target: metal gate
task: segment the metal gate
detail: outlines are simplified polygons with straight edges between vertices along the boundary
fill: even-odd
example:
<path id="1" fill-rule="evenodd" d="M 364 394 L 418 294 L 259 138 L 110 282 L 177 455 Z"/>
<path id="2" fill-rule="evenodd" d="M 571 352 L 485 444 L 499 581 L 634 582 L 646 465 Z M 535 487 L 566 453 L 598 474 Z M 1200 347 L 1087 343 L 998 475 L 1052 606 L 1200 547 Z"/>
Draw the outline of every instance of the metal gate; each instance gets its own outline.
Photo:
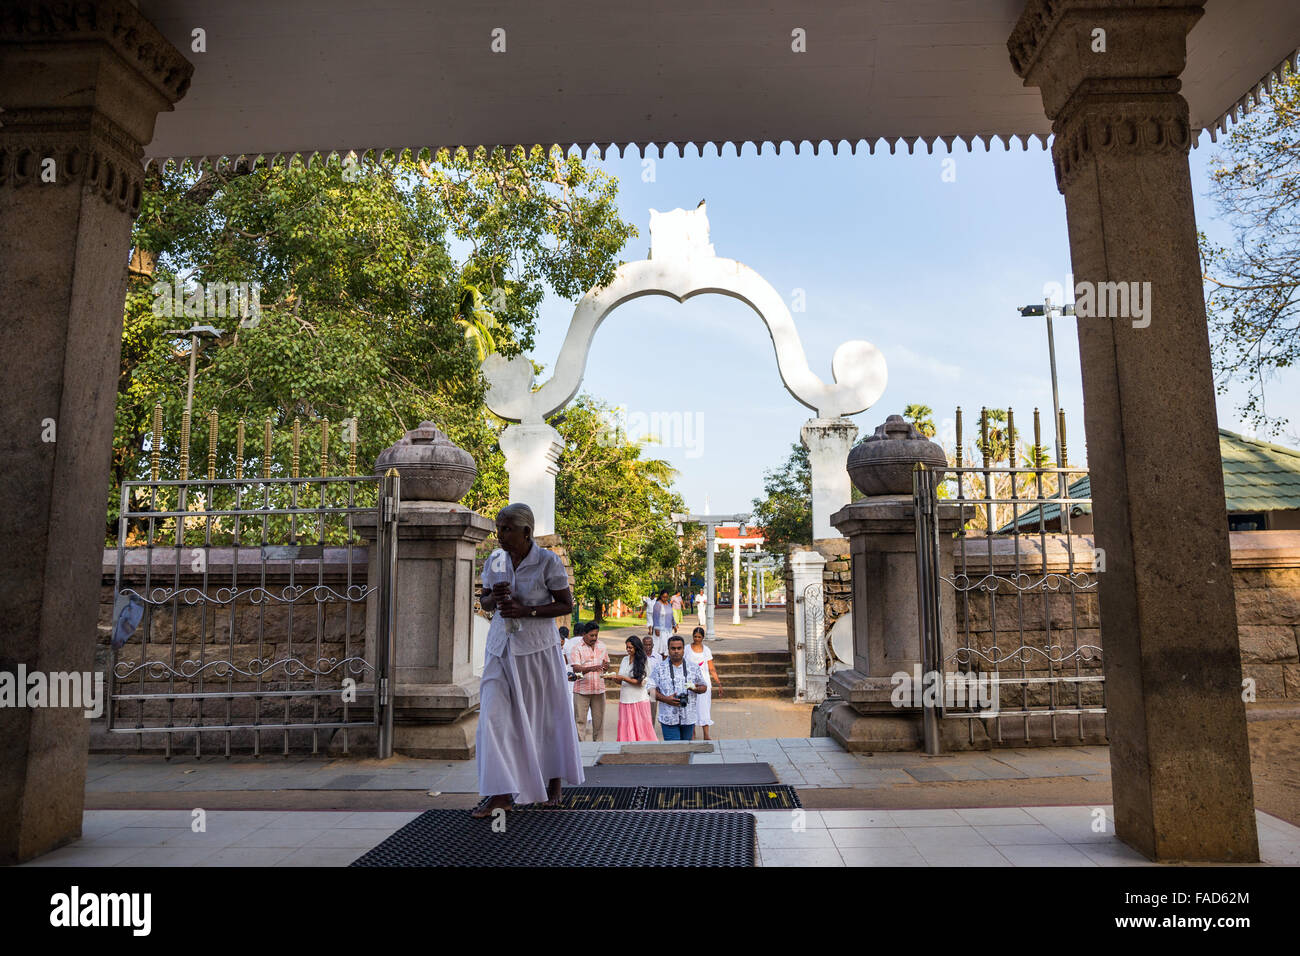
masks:
<path id="1" fill-rule="evenodd" d="M 1096 716 L 1105 714 L 1096 572 L 1104 570 L 1104 556 L 1071 523 L 1092 510 L 1086 469 L 1063 467 L 994 467 L 987 457 L 983 467 L 962 467 L 959 453 L 956 466 L 940 473 L 920 465 L 913 474 L 917 541 L 919 630 L 924 673 L 942 681 L 943 690 L 923 712 L 927 753 L 939 753 L 939 720 L 966 720 L 972 741 L 975 721 L 982 720 L 993 743 L 1002 743 L 1008 721 L 1016 721 L 1017 738 L 1028 741 L 1035 721 L 1034 736 L 1096 737 Z M 951 542 L 941 540 L 940 523 L 956 517 L 957 531 Z M 951 571 L 946 573 L 945 548 L 951 556 Z"/>
<path id="2" fill-rule="evenodd" d="M 389 697 L 395 612 L 396 534 L 400 496 L 397 473 L 383 477 L 255 478 L 132 481 L 123 483 L 115 578 L 115 620 L 127 609 L 139 616 L 139 627 L 110 652 L 108 731 L 161 741 L 163 752 L 262 752 L 267 734 L 285 755 L 293 751 L 321 752 L 322 744 L 347 754 L 349 730 L 373 736 L 379 757 L 391 756 L 392 716 Z M 356 526 L 371 525 L 377 580 L 361 580 L 353 561 L 368 553 Z"/>

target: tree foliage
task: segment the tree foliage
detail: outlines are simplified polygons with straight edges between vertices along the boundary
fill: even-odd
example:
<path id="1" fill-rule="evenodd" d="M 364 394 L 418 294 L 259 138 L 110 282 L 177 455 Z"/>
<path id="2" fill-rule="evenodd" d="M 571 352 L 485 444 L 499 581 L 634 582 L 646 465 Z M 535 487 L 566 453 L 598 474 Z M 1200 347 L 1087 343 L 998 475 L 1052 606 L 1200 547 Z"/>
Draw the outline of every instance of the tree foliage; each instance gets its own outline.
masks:
<path id="1" fill-rule="evenodd" d="M 1245 421 L 1270 433 L 1280 432 L 1286 420 L 1268 414 L 1264 385 L 1281 370 L 1292 368 L 1300 358 L 1300 75 L 1289 72 L 1263 99 L 1262 107 L 1244 116 L 1227 137 L 1211 168 L 1212 191 L 1221 212 L 1233 223 L 1234 239 L 1230 246 L 1215 246 L 1202 233 L 1200 241 L 1206 284 L 1206 302 L 1219 391 L 1226 391 L 1233 381 L 1250 383 L 1239 412 Z"/>
<path id="2" fill-rule="evenodd" d="M 505 476 L 495 438 L 501 426 L 485 411 L 479 364 L 485 346 L 511 356 L 532 346 L 537 306 L 548 290 L 572 299 L 612 279 L 618 249 L 636 230 L 617 215 L 615 181 L 572 157 L 537 149 L 395 157 L 273 168 L 243 160 L 218 169 L 154 168 L 134 230 L 123 336 L 108 522 L 113 535 L 121 481 L 147 477 L 153 404 L 163 404 L 162 477 L 177 477 L 179 433 L 190 357 L 188 339 L 170 332 L 196 323 L 216 326 L 224 335 L 199 351 L 193 408 L 196 420 L 216 408 L 222 417 L 217 475 L 232 477 L 236 418 L 249 421 L 248 472 L 261 473 L 261 422 L 272 419 L 275 437 L 271 474 L 287 475 L 291 423 L 302 420 L 304 461 L 319 460 L 319 421 L 330 421 L 332 474 L 342 473 L 343 421 L 357 418 L 359 471 L 366 474 L 380 451 L 422 420 L 432 420 L 475 457 L 481 472 L 465 503 L 484 508 L 504 498 Z M 218 282 L 259 283 L 260 317 L 205 314 L 202 294 L 189 297 L 201 314 L 158 315 L 171 300 L 159 290 Z M 195 421 L 193 446 L 206 452 L 202 423 Z"/>
<path id="3" fill-rule="evenodd" d="M 643 443 L 630 441 L 608 426 L 611 409 L 585 394 L 569 406 L 556 426 L 565 441 L 556 482 L 556 524 L 570 555 L 578 600 L 593 606 L 597 617 L 616 599 L 633 603 L 655 583 L 670 579 L 681 558 L 671 514 L 684 508 L 682 498 L 671 490 L 675 472 L 665 461 L 643 457 Z"/>
<path id="4" fill-rule="evenodd" d="M 785 553 L 791 544 L 812 545 L 811 474 L 808 451 L 801 443 L 793 443 L 787 460 L 776 468 L 764 473 L 764 497 L 753 499 L 754 523 L 764 529 L 765 549 L 780 555 Z"/>

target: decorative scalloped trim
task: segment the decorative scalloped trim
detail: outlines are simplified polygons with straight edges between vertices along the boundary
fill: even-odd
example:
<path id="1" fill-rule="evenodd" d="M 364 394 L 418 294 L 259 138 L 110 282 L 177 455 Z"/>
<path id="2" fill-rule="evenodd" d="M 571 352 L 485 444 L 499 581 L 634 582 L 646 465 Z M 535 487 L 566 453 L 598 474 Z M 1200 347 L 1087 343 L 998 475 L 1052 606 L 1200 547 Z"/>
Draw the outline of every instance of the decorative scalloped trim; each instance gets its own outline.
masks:
<path id="1" fill-rule="evenodd" d="M 263 161 L 276 168 L 340 161 L 350 153 L 372 160 L 386 154 L 402 157 L 429 157 L 441 150 L 513 149 L 517 144 L 528 151 L 538 146 L 548 151 L 558 147 L 566 156 L 576 152 L 580 157 L 605 159 L 612 151 L 621 159 L 634 150 L 640 159 L 649 155 L 663 158 L 676 146 L 677 158 L 685 158 L 688 148 L 694 148 L 697 157 L 705 157 L 707 146 L 713 146 L 711 156 L 721 158 L 729 145 L 736 157 L 744 155 L 746 147 L 753 147 L 753 155 L 761 155 L 770 148 L 778 156 L 791 149 L 799 156 L 808 148 L 817 157 L 826 149 L 837 156 L 845 146 L 853 156 L 862 145 L 874 156 L 878 146 L 886 145 L 892 155 L 901 143 L 914 155 L 918 144 L 923 144 L 931 155 L 936 144 L 952 154 L 954 143 L 964 144 L 968 152 L 974 152 L 977 142 L 989 153 L 995 140 L 1007 151 L 1017 142 L 1025 152 L 1035 140 L 1043 151 L 1049 149 L 1051 134 L 1039 133 L 988 134 L 941 134 L 810 141 L 733 140 L 607 143 L 505 144 L 487 144 L 428 147 L 381 147 L 331 148 L 307 152 L 147 157 L 144 163 L 145 169 L 154 164 L 177 166 L 187 164 L 193 169 L 206 171 L 226 166 L 239 159 Z"/>
<path id="2" fill-rule="evenodd" d="M 1281 61 L 1254 85 L 1231 107 L 1216 119 L 1208 128 L 1211 142 L 1217 142 L 1218 133 L 1228 134 L 1229 126 L 1239 122 L 1240 118 L 1250 113 L 1253 107 L 1259 107 L 1264 94 L 1271 93 L 1274 82 L 1282 82 L 1286 71 L 1290 70 L 1293 74 L 1300 74 L 1300 48 L 1297 48 Z"/>

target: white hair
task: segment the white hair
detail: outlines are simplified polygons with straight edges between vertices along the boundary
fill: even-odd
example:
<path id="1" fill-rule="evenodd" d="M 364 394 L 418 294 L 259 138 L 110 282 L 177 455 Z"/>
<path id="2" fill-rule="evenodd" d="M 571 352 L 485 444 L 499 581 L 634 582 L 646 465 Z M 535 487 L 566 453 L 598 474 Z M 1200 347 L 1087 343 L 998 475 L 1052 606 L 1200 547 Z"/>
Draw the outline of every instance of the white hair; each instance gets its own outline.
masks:
<path id="1" fill-rule="evenodd" d="M 535 527 L 535 518 L 532 510 L 528 505 L 521 503 L 511 503 L 499 511 L 496 517 L 496 521 L 498 525 L 505 519 L 512 519 L 518 524 L 527 528 L 531 536 Z"/>

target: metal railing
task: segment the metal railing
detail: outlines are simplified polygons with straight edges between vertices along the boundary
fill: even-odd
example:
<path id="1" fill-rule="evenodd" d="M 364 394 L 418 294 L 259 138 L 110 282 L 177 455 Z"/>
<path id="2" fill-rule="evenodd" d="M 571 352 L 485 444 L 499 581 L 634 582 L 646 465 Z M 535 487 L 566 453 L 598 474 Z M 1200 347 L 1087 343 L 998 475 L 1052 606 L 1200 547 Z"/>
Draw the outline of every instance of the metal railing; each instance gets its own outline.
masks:
<path id="1" fill-rule="evenodd" d="M 917 546 L 919 634 L 924 673 L 938 675 L 945 689 L 923 713 L 927 752 L 939 753 L 939 721 L 966 720 L 972 741 L 975 721 L 983 721 L 993 742 L 1003 742 L 1005 722 L 1018 721 L 1021 739 L 1031 738 L 1030 721 L 1044 721 L 1052 741 L 1068 730 L 1081 741 L 1090 735 L 1085 718 L 1106 713 L 1095 575 L 1104 564 L 1091 539 L 1077 533 L 1071 522 L 1090 512 L 1091 498 L 1085 495 L 1087 470 L 1072 467 L 994 466 L 986 455 L 983 467 L 962 467 L 959 447 L 957 465 L 941 472 L 919 465 L 914 474 Z M 983 695 L 960 694 L 954 704 L 952 685 L 985 691 Z M 939 529 L 941 521 L 960 530 L 950 538 Z"/>
<path id="2" fill-rule="evenodd" d="M 143 611 L 138 631 L 110 653 L 108 731 L 135 735 L 142 748 L 145 735 L 161 735 L 166 755 L 171 757 L 177 741 L 192 737 L 193 755 L 202 756 L 204 735 L 221 734 L 227 757 L 234 748 L 261 754 L 264 734 L 280 735 L 283 754 L 299 748 L 320 752 L 323 732 L 340 734 L 342 752 L 348 752 L 348 730 L 373 730 L 381 758 L 392 754 L 392 715 L 389 697 L 395 614 L 396 533 L 400 496 L 399 477 L 392 471 L 385 477 L 365 476 L 156 480 L 123 483 L 115 578 L 116 605 L 137 602 Z M 379 580 L 357 581 L 354 569 L 355 552 L 364 544 L 354 526 L 358 517 L 374 516 Z M 374 599 L 376 611 L 370 651 L 365 648 L 366 603 Z"/>

